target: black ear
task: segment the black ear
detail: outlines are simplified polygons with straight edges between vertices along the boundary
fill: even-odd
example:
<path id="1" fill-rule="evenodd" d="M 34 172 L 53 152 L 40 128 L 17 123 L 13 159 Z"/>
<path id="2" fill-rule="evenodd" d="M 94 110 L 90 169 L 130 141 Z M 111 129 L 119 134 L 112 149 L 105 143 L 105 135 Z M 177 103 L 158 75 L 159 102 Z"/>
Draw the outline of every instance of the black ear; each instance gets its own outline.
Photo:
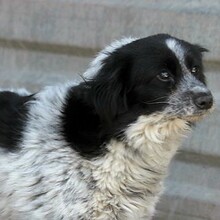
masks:
<path id="1" fill-rule="evenodd" d="M 197 45 L 195 45 L 196 47 L 199 51 L 199 52 L 204 53 L 205 52 L 209 52 L 209 50 L 200 45 L 195 44 Z"/>
<path id="2" fill-rule="evenodd" d="M 103 121 L 109 123 L 113 120 L 120 114 L 127 110 L 127 79 L 129 67 L 130 66 L 128 60 L 124 59 L 125 58 L 115 54 L 111 54 L 107 59 L 103 61 L 103 64 L 96 77 L 92 80 L 91 93 L 92 98 L 94 107 L 96 112 Z"/>

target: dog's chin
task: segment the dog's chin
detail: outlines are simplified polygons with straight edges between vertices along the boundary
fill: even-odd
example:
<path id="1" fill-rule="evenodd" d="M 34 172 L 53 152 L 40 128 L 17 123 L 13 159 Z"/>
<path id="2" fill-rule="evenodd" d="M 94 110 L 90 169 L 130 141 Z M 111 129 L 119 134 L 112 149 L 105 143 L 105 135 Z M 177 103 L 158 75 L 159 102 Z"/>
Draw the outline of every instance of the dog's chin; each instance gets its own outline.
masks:
<path id="1" fill-rule="evenodd" d="M 198 115 L 194 115 L 186 116 L 182 117 L 182 119 L 188 122 L 193 123 L 200 121 L 207 115 L 205 114 L 196 114 Z"/>
<path id="2" fill-rule="evenodd" d="M 180 116 L 180 118 L 190 123 L 194 123 L 200 121 L 206 117 L 208 115 L 215 109 L 213 107 L 208 110 L 201 111 L 197 111 L 194 113 L 190 115 L 186 115 Z"/>

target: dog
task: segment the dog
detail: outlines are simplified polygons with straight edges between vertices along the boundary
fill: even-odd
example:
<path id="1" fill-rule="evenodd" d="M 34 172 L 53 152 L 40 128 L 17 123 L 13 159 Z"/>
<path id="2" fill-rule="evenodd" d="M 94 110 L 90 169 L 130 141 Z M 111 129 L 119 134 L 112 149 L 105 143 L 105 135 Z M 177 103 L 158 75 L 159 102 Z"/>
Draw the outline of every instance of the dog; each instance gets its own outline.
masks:
<path id="1" fill-rule="evenodd" d="M 114 42 L 98 54 L 79 82 L 70 82 L 64 85 L 48 87 L 37 93 L 31 94 L 24 90 L 1 90 L 0 96 L 0 219 L 9 220 L 36 220 L 40 219 L 61 220 L 120 220 L 151 219 L 155 211 L 155 206 L 163 190 L 163 181 L 167 173 L 168 166 L 179 146 L 183 137 L 190 131 L 194 124 L 213 109 L 213 96 L 207 87 L 203 71 L 202 56 L 207 50 L 200 46 L 178 39 L 167 34 L 159 34 L 143 38 L 126 38 Z"/>

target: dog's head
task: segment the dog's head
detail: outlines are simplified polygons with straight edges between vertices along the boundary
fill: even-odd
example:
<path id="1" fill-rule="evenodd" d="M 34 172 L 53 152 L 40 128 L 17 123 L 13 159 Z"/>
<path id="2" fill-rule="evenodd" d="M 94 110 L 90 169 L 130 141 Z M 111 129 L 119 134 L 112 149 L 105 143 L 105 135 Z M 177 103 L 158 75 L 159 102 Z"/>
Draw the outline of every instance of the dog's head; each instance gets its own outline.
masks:
<path id="1" fill-rule="evenodd" d="M 64 112 L 64 134 L 66 135 L 68 142 L 73 143 L 73 146 L 77 146 L 77 150 L 83 154 L 91 156 L 91 153 L 95 155 L 103 150 L 101 146 L 112 138 L 123 137 L 127 129 L 142 116 L 147 120 L 151 119 L 151 123 L 157 124 L 163 121 L 169 124 L 169 122 L 178 121 L 187 126 L 209 112 L 213 104 L 213 98 L 206 85 L 202 62 L 202 54 L 207 50 L 197 45 L 194 45 L 165 34 L 161 34 L 139 39 L 135 39 L 129 38 L 117 41 L 100 52 L 87 71 L 84 76 L 85 81 L 71 89 Z"/>
<path id="2" fill-rule="evenodd" d="M 92 90 L 90 91 L 93 99 L 96 110 L 102 119 L 107 121 L 111 121 L 129 112 L 134 112 L 146 115 L 157 112 L 161 112 L 169 117 L 179 117 L 188 121 L 196 120 L 209 111 L 213 104 L 213 98 L 206 85 L 205 77 L 203 73 L 202 54 L 207 50 L 201 47 L 173 37 L 165 34 L 161 34 L 139 39 L 125 39 L 114 43 L 99 54 L 92 64 L 85 76 L 93 78 L 90 81 Z"/>

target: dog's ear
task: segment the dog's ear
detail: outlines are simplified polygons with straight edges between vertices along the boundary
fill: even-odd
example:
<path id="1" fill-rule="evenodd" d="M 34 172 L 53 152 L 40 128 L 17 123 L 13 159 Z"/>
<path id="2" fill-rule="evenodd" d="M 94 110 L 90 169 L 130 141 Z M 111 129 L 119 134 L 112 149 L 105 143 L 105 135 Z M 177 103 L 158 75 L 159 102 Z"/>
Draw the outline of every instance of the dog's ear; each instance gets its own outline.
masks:
<path id="1" fill-rule="evenodd" d="M 119 54 L 111 54 L 108 58 L 104 60 L 101 68 L 98 72 L 96 76 L 92 81 L 91 94 L 93 102 L 96 112 L 103 121 L 109 123 L 119 115 L 127 110 L 127 79 L 130 62 L 123 56 Z"/>
<path id="2" fill-rule="evenodd" d="M 209 50 L 202 46 L 197 44 L 195 44 L 195 46 L 199 51 L 200 53 L 209 52 Z"/>

